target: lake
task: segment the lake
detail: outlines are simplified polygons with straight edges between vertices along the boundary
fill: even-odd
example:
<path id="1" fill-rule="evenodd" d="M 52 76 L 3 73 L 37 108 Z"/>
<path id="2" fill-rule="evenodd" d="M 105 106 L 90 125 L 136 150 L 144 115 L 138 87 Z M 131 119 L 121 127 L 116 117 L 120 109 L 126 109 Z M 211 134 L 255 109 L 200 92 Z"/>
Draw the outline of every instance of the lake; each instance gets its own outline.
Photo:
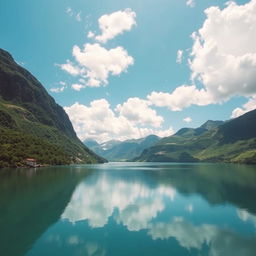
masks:
<path id="1" fill-rule="evenodd" d="M 35 169 L 6 169 L 0 170 L 0 255 L 7 256 L 79 256 L 135 256 L 139 255 L 176 256 L 256 256 L 256 166 L 224 164 L 128 163 L 109 163 L 101 165 L 89 165 L 54 167 Z"/>

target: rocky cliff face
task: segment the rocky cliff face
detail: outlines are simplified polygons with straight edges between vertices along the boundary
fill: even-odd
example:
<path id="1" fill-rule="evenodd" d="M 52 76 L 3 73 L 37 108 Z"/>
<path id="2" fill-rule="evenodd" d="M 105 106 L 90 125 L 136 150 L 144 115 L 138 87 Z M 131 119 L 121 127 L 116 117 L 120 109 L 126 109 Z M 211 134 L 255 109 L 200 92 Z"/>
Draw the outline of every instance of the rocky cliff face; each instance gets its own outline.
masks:
<path id="1" fill-rule="evenodd" d="M 11 152 L 15 154 L 12 146 L 14 142 L 12 141 L 13 137 L 34 136 L 34 138 L 29 137 L 23 138 L 25 140 L 35 141 L 40 144 L 41 142 L 43 148 L 48 148 L 52 152 L 52 147 L 61 152 L 61 161 L 55 161 L 61 164 L 81 162 L 81 163 L 100 162 L 105 161 L 92 152 L 78 139 L 68 116 L 61 106 L 59 106 L 51 96 L 47 92 L 41 83 L 29 72 L 17 64 L 9 53 L 0 48 L 0 125 L 1 133 L 6 135 L 4 139 L 2 138 L 2 152 L 8 156 Z M 11 161 L 16 164 L 21 161 L 21 157 L 38 157 L 37 153 L 32 150 L 20 156 L 18 161 Z M 47 159 L 45 156 L 43 162 L 47 164 Z M 15 146 L 22 150 L 20 145 Z M 9 148 L 3 146 L 9 144 Z M 6 164 L 9 162 L 9 160 L 5 160 Z M 20 133 L 15 135 L 13 132 Z M 54 162 L 49 161 L 50 165 Z"/>

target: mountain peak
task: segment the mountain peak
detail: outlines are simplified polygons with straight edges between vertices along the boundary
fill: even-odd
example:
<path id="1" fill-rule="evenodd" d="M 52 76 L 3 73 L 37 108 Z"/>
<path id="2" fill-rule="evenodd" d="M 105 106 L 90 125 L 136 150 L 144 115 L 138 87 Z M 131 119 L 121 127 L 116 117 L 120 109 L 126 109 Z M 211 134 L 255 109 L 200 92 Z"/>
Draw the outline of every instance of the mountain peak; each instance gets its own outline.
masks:
<path id="1" fill-rule="evenodd" d="M 58 105 L 52 97 L 48 93 L 41 83 L 28 71 L 16 63 L 12 56 L 7 51 L 0 49 L 0 142 L 0 148 L 1 156 L 4 155 L 5 162 L 0 162 L 0 166 L 16 166 L 21 164 L 27 158 L 33 158 L 38 159 L 40 163 L 49 164 L 80 162 L 88 163 L 91 162 L 102 162 L 103 160 L 92 152 L 88 150 L 77 137 L 71 122 L 68 116 L 62 107 Z M 12 145 L 7 148 L 1 147 L 4 144 Z"/>
<path id="2" fill-rule="evenodd" d="M 208 130 L 216 128 L 225 123 L 223 122 L 225 121 L 219 121 L 210 120 L 206 121 L 202 126 L 201 124 L 200 128 L 203 128 Z"/>
<path id="3" fill-rule="evenodd" d="M 0 48 L 0 59 L 6 59 L 4 60 L 14 61 L 14 59 L 10 53 Z"/>

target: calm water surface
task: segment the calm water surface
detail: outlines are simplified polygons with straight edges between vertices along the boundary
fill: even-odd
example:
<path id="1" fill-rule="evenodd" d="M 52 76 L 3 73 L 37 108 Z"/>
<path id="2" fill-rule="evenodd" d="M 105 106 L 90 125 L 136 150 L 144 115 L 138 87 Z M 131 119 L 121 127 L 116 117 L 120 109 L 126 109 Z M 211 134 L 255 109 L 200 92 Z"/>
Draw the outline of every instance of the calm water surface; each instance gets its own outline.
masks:
<path id="1" fill-rule="evenodd" d="M 125 255 L 130 256 L 144 255 L 169 256 L 256 256 L 256 167 L 239 165 L 211 164 L 174 164 L 130 163 L 110 163 L 102 165 L 63 167 L 45 168 L 34 170 L 0 170 L 0 255 L 7 256 L 79 256 L 121 256 Z"/>

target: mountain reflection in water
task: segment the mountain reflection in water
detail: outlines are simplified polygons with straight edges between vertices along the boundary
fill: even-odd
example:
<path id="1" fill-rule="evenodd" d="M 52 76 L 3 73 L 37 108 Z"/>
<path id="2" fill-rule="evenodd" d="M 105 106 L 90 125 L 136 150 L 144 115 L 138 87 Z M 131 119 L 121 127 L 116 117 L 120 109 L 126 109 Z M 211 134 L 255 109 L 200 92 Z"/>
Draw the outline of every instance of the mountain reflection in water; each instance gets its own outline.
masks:
<path id="1" fill-rule="evenodd" d="M 58 211 L 58 218 L 49 218 L 52 212 L 48 212 L 44 219 L 40 213 L 31 218 L 35 220 L 39 217 L 45 221 L 52 219 L 48 223 L 48 228 L 41 229 L 41 234 L 37 233 L 37 240 L 32 239 L 25 255 L 149 255 L 207 255 L 211 256 L 232 255 L 254 256 L 256 251 L 256 207 L 255 203 L 256 185 L 256 171 L 254 166 L 216 164 L 191 164 L 109 163 L 111 164 L 74 167 L 70 170 L 59 168 L 54 169 L 60 179 L 70 183 L 69 188 L 73 191 L 66 196 L 66 202 Z M 45 204 L 53 204 L 61 200 L 64 187 L 59 186 L 60 190 L 55 190 L 43 199 Z M 33 226 L 27 226 L 24 236 L 28 238 L 33 231 Z M 31 197 L 26 204 L 34 205 L 37 198 Z M 50 185 L 45 180 L 44 185 L 40 190 L 48 190 Z M 15 229 L 9 220 L 11 230 L 7 231 L 13 234 Z M 29 192 L 36 190 L 31 183 Z M 16 211 L 21 210 L 17 200 Z M 47 209 L 41 209 L 44 214 Z M 72 176 L 74 182 L 69 181 Z"/>

